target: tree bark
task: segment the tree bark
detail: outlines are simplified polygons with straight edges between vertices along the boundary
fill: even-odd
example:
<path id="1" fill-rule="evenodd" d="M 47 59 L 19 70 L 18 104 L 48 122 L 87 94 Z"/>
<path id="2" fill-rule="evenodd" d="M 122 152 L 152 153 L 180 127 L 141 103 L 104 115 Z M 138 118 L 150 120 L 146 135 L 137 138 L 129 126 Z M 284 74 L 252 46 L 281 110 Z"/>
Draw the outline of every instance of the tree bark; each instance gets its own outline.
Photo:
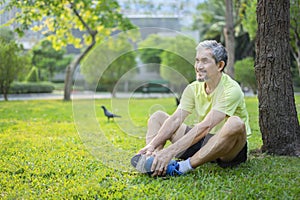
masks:
<path id="1" fill-rule="evenodd" d="M 5 101 L 8 101 L 8 90 L 4 87 L 6 86 L 1 86 L 1 90 Z"/>
<path id="2" fill-rule="evenodd" d="M 91 49 L 92 49 L 96 42 L 95 40 L 95 36 L 93 36 L 93 39 L 91 44 L 86 48 L 84 52 L 83 52 L 73 60 L 73 62 L 69 63 L 71 64 L 67 66 L 66 71 L 65 81 L 64 90 L 64 100 L 67 101 L 71 100 L 71 94 L 73 82 L 73 79 L 74 73 L 77 67 L 80 63 L 82 59 L 86 56 Z"/>
<path id="3" fill-rule="evenodd" d="M 263 142 L 262 151 L 278 155 L 300 156 L 299 140 L 300 134 L 300 130 L 295 103 L 293 87 L 290 67 L 289 40 L 289 0 L 258 0 L 257 9 L 257 17 L 258 27 L 256 41 L 256 49 L 255 72 L 258 83 L 259 117 L 259 123 Z"/>
<path id="4" fill-rule="evenodd" d="M 235 33 L 234 29 L 233 10 L 233 4 L 232 0 L 226 0 L 226 24 L 224 30 L 225 44 L 228 54 L 228 58 L 226 70 L 227 74 L 229 74 L 233 79 L 234 77 L 234 70 L 235 52 Z"/>
<path id="5" fill-rule="evenodd" d="M 1 83 L 0 88 L 3 95 L 5 101 L 8 101 L 8 92 L 10 87 L 9 86 L 8 88 L 6 83 L 8 82 L 4 81 L 4 83 Z"/>
<path id="6" fill-rule="evenodd" d="M 73 62 L 69 63 L 71 64 L 67 66 L 66 71 L 65 79 L 64 92 L 64 100 L 67 101 L 71 100 L 71 94 L 73 82 L 73 79 L 74 73 L 78 64 L 80 63 L 80 60 L 77 58 L 75 58 Z"/>

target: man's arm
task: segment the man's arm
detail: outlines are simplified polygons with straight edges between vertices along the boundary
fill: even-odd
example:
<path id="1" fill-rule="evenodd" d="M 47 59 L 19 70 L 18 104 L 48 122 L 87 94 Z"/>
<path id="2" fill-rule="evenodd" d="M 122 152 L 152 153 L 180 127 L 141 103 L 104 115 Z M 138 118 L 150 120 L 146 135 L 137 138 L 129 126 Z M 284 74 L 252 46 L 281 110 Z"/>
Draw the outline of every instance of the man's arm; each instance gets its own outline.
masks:
<path id="1" fill-rule="evenodd" d="M 167 118 L 158 132 L 158 133 L 151 141 L 151 142 L 142 149 L 139 152 L 139 153 L 144 154 L 150 154 L 159 146 L 163 144 L 169 139 L 172 137 L 172 136 L 176 131 L 182 124 L 183 122 L 190 113 L 186 111 L 179 108 L 177 108 L 177 109 L 172 115 Z"/>
<path id="2" fill-rule="evenodd" d="M 175 156 L 189 147 L 201 139 L 208 134 L 210 130 L 223 120 L 226 118 L 226 114 L 223 113 L 219 111 L 213 110 L 211 110 L 202 122 L 199 123 L 193 128 L 185 135 L 177 141 L 165 149 L 162 150 L 158 152 L 157 153 L 154 160 L 152 164 L 151 171 L 154 171 L 153 176 L 155 176 L 165 174 L 169 161 Z"/>
<path id="3" fill-rule="evenodd" d="M 213 128 L 223 120 L 226 118 L 226 114 L 222 112 L 214 110 L 211 110 L 208 114 L 203 121 L 194 126 L 186 135 L 173 144 L 169 146 L 166 150 L 167 151 L 174 156 L 185 150 L 189 147 L 194 144 L 207 135 L 212 128 Z"/>

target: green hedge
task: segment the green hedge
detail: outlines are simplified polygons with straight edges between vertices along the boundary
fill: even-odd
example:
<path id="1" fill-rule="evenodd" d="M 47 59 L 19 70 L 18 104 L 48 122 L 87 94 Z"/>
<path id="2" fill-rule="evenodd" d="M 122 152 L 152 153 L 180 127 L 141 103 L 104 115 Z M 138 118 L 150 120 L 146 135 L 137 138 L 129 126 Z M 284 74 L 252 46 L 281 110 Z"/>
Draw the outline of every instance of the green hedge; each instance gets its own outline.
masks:
<path id="1" fill-rule="evenodd" d="M 10 94 L 16 94 L 33 93 L 52 93 L 54 89 L 54 86 L 50 83 L 40 82 L 42 83 L 30 82 L 25 82 L 27 83 L 19 82 L 14 82 L 11 86 L 10 90 L 9 91 Z"/>

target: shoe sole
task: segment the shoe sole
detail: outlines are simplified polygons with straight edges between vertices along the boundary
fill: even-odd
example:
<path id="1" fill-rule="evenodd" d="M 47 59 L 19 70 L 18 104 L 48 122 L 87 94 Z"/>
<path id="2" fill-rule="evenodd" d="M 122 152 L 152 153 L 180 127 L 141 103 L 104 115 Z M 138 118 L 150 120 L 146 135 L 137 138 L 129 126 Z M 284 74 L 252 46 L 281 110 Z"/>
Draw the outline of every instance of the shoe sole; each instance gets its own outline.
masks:
<path id="1" fill-rule="evenodd" d="M 134 156 L 131 158 L 131 164 L 135 169 L 138 163 L 141 158 L 141 154 L 138 154 Z"/>
<path id="2" fill-rule="evenodd" d="M 148 158 L 144 155 L 138 154 L 134 156 L 131 159 L 131 165 L 138 171 L 142 173 L 144 173 L 153 174 L 151 173 L 151 169 L 152 163 L 154 158 L 152 157 Z"/>
<path id="3" fill-rule="evenodd" d="M 147 173 L 146 169 L 145 171 L 146 156 L 144 155 L 138 154 L 134 156 L 133 156 L 131 160 L 131 164 L 135 169 L 141 173 Z"/>

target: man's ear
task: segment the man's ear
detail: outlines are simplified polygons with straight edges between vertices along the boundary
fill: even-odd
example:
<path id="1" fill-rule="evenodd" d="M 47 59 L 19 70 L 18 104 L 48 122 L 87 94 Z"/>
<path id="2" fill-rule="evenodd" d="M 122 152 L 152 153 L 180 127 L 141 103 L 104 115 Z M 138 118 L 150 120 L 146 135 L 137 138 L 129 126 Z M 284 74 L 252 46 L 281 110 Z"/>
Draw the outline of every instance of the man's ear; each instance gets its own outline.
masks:
<path id="1" fill-rule="evenodd" d="M 218 64 L 218 69 L 219 67 L 218 71 L 222 71 L 225 65 L 225 62 L 224 61 L 220 61 Z"/>

